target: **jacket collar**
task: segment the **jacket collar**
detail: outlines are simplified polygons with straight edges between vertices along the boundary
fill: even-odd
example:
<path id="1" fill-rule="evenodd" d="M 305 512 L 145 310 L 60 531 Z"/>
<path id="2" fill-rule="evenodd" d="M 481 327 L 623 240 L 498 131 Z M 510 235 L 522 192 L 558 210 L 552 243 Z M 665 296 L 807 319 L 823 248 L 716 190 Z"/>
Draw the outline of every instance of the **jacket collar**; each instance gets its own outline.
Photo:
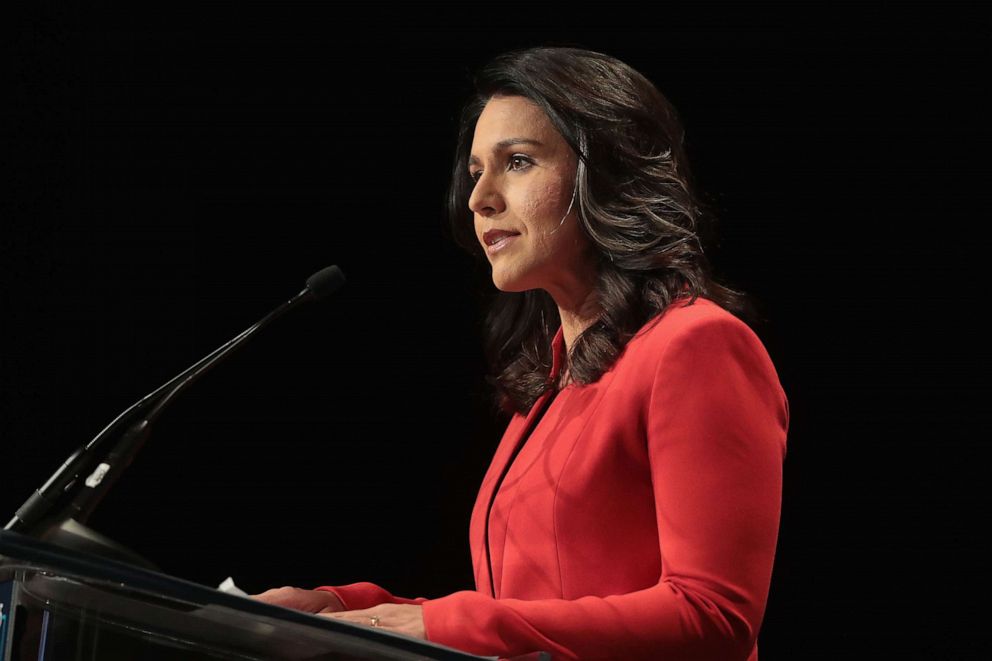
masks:
<path id="1" fill-rule="evenodd" d="M 548 377 L 546 383 L 552 383 L 557 379 L 564 365 L 566 350 L 563 332 L 563 326 L 559 326 L 557 331 L 551 342 L 552 358 L 552 366 Z"/>

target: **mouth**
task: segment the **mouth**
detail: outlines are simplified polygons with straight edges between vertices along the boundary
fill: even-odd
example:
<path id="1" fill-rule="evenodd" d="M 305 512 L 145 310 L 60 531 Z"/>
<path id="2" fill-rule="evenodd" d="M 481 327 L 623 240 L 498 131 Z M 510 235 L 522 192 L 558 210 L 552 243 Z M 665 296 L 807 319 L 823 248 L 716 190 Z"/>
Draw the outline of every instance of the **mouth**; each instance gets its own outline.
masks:
<path id="1" fill-rule="evenodd" d="M 519 235 L 519 232 L 508 230 L 499 230 L 493 229 L 484 233 L 483 237 L 483 241 L 488 248 L 506 240 L 510 237 Z"/>
<path id="2" fill-rule="evenodd" d="M 519 235 L 519 232 L 504 230 L 489 230 L 483 236 L 483 241 L 486 246 L 486 251 L 490 256 L 502 250 L 515 241 Z"/>

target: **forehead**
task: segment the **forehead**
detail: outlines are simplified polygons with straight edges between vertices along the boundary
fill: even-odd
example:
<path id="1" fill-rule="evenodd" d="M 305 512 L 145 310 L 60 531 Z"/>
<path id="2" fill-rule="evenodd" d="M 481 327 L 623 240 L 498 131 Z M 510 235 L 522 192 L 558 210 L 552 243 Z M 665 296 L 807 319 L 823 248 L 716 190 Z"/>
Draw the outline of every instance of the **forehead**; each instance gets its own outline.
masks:
<path id="1" fill-rule="evenodd" d="M 495 151 L 520 142 L 551 146 L 562 140 L 554 126 L 541 108 L 528 99 L 517 96 L 495 97 L 486 104 L 476 124 L 472 147 L 472 160 L 476 160 L 486 152 Z"/>

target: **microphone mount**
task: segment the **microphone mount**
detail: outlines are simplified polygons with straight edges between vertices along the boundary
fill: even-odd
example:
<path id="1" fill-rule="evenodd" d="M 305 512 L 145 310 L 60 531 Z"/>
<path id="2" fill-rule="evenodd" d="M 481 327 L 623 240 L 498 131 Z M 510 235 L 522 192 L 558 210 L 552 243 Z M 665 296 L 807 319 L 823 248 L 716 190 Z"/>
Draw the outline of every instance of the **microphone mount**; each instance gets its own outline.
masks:
<path id="1" fill-rule="evenodd" d="M 346 282 L 339 266 L 330 266 L 312 275 L 302 291 L 270 312 L 266 316 L 129 407 L 101 431 L 86 445 L 76 450 L 48 480 L 27 499 L 3 529 L 21 532 L 69 548 L 90 552 L 154 569 L 154 565 L 137 554 L 84 525 L 99 503 L 140 450 L 149 436 L 152 425 L 174 399 L 263 328 L 303 303 L 320 299 L 339 289 Z M 100 452 L 115 437 L 118 442 L 105 454 Z"/>

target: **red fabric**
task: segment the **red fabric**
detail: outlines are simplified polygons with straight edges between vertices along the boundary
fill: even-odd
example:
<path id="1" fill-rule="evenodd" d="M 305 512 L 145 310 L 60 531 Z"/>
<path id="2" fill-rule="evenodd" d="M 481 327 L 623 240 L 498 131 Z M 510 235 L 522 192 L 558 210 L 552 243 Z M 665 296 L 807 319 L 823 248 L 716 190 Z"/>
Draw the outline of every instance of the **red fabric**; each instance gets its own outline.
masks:
<path id="1" fill-rule="evenodd" d="M 506 657 L 544 649 L 556 659 L 697 659 L 757 661 L 757 637 L 766 606 L 778 534 L 789 413 L 787 399 L 765 346 L 746 324 L 711 301 L 700 297 L 690 306 L 681 301 L 647 324 L 629 343 L 615 364 L 594 385 L 569 385 L 553 398 L 535 427 L 537 415 L 552 394 L 543 395 L 528 415 L 512 417 L 481 487 L 471 519 L 470 542 L 477 587 L 434 599 L 397 597 L 371 582 L 318 588 L 335 591 L 349 609 L 364 609 L 384 602 L 421 604 L 428 640 L 478 654 Z M 565 350 L 561 328 L 553 340 L 553 376 L 560 372 Z M 500 482 L 515 447 L 523 446 Z"/>

